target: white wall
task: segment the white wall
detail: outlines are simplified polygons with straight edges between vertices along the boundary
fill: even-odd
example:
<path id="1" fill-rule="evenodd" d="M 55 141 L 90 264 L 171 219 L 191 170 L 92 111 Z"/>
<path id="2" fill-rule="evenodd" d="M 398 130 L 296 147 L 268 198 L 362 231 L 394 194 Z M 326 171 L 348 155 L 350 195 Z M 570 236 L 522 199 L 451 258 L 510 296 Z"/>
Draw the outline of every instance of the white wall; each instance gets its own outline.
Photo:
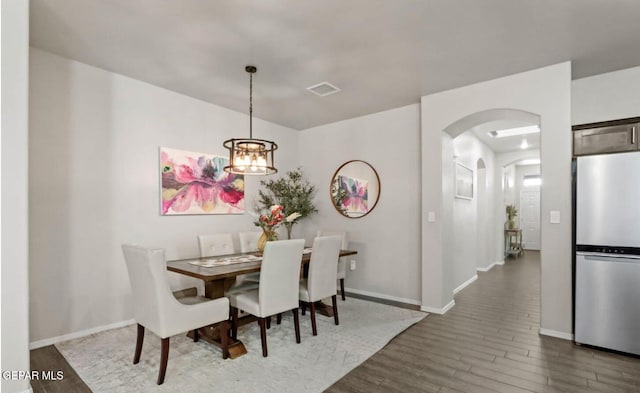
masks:
<path id="1" fill-rule="evenodd" d="M 478 209 L 476 226 L 476 230 L 478 234 L 476 258 L 476 270 L 487 271 L 492 265 L 494 261 L 492 250 L 492 245 L 495 243 L 494 238 L 493 223 L 495 220 L 495 215 L 493 211 L 495 196 L 494 198 L 493 187 L 488 187 L 488 182 L 489 176 L 494 181 L 492 172 L 487 170 L 487 168 L 478 166 L 477 171 L 477 203 Z"/>
<path id="2" fill-rule="evenodd" d="M 120 245 L 128 242 L 166 249 L 167 259 L 173 259 L 198 255 L 197 235 L 202 233 L 231 232 L 255 229 L 250 215 L 159 216 L 159 146 L 225 155 L 222 142 L 231 137 L 248 136 L 249 116 L 32 48 L 30 99 L 30 214 L 31 292 L 29 308 L 31 315 L 31 342 L 38 341 L 132 319 L 129 283 Z M 255 119 L 253 136 L 276 140 L 279 146 L 276 155 L 276 165 L 282 173 L 298 166 L 298 135 L 296 131 Z M 246 210 L 250 212 L 261 178 L 246 176 Z M 176 286 L 180 286 L 175 274 L 171 281 Z"/>
<path id="3" fill-rule="evenodd" d="M 604 121 L 640 116 L 640 66 L 627 69 L 575 80 L 571 83 L 572 101 L 572 124 L 581 124 Z"/>
<path id="4" fill-rule="evenodd" d="M 517 200 L 516 193 L 516 169 L 515 165 L 509 165 L 503 169 L 503 181 L 505 182 L 504 193 L 504 205 L 515 205 Z M 506 209 L 502 209 L 503 211 Z"/>
<path id="5" fill-rule="evenodd" d="M 489 200 L 493 200 L 493 171 L 495 156 L 493 151 L 478 139 L 470 132 L 466 132 L 453 139 L 453 147 L 457 157 L 451 164 L 459 163 L 473 170 L 474 174 L 474 196 L 472 200 L 452 198 L 453 206 L 453 231 L 450 237 L 448 235 L 445 247 L 454 250 L 451 261 L 454 267 L 453 276 L 453 288 L 457 288 L 475 276 L 477 267 L 486 267 L 495 261 L 479 261 L 478 244 L 494 244 L 493 237 L 491 237 L 493 225 L 489 225 L 479 232 L 477 224 L 479 217 L 478 194 L 478 174 L 477 163 L 479 159 L 483 160 L 487 168 L 485 172 L 488 186 L 484 189 L 492 194 L 484 196 Z M 490 211 L 488 217 L 494 217 Z"/>
<path id="6" fill-rule="evenodd" d="M 472 114 L 499 108 L 515 109 L 532 113 L 540 116 L 542 133 L 541 140 L 543 186 L 541 205 L 543 219 L 541 265 L 542 276 L 541 293 L 541 333 L 571 338 L 572 323 L 571 312 L 571 234 L 570 167 L 571 154 L 570 113 L 570 62 L 560 64 L 422 97 L 421 135 L 422 155 L 422 204 L 423 212 L 433 211 L 438 219 L 443 215 L 442 154 L 440 143 L 443 131 L 452 124 Z M 445 286 L 447 279 L 443 277 L 442 240 L 442 226 L 440 219 L 433 223 L 422 218 L 422 296 L 423 308 L 429 310 L 444 310 L 452 301 L 452 294 Z M 562 219 L 561 224 L 549 224 L 549 211 L 558 210 Z"/>
<path id="7" fill-rule="evenodd" d="M 356 271 L 347 271 L 346 286 L 349 290 L 419 304 L 420 298 L 420 217 L 419 197 L 420 193 L 420 148 L 417 142 L 419 138 L 419 106 L 417 104 L 326 125 L 302 131 L 299 139 L 300 161 L 311 182 L 319 187 L 316 202 L 320 212 L 311 219 L 307 226 L 306 237 L 309 242 L 317 229 L 341 229 L 349 232 L 350 248 L 358 250 Z M 333 208 L 329 196 L 330 183 L 335 170 L 343 163 L 355 159 L 363 160 L 371 164 L 379 174 L 381 185 L 379 202 L 373 211 L 362 218 L 352 219 L 343 217 Z"/>
<path id="8" fill-rule="evenodd" d="M 28 78 L 29 2 L 20 0 L 1 0 L 1 79 L 2 83 L 1 102 L 1 155 L 0 159 L 1 175 L 1 264 L 2 311 L 1 322 L 1 362 L 3 371 L 30 371 L 28 302 L 29 298 L 28 265 L 28 104 Z M 7 393 L 30 391 L 29 380 L 6 380 L 2 377 L 1 390 Z"/>

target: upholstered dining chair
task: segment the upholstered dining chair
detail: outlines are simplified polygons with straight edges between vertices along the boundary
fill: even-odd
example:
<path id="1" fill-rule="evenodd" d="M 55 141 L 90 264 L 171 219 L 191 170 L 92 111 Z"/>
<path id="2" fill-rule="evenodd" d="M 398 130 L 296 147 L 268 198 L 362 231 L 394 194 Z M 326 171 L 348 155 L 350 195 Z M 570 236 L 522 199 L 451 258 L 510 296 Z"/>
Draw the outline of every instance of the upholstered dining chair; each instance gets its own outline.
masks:
<path id="1" fill-rule="evenodd" d="M 229 356 L 227 347 L 229 330 L 228 320 L 229 302 L 227 298 L 221 298 L 213 300 L 202 297 L 193 296 L 176 299 L 172 293 L 168 283 L 165 257 L 163 249 L 149 249 L 134 245 L 123 245 L 122 247 L 130 279 L 134 312 L 134 317 L 137 323 L 137 339 L 133 365 L 139 363 L 146 327 L 162 339 L 160 367 L 157 382 L 158 386 L 164 382 L 168 360 L 170 337 L 194 329 L 194 341 L 198 340 L 197 329 L 206 326 L 220 322 L 222 350 L 224 360 Z"/>
<path id="2" fill-rule="evenodd" d="M 220 234 L 204 235 L 198 235 L 198 241 L 200 252 L 200 257 L 213 257 L 222 255 L 233 254 L 235 251 L 233 244 L 233 237 L 231 233 L 218 233 Z M 252 284 L 252 287 L 256 287 L 259 280 L 258 272 L 245 275 L 236 276 L 236 283 L 226 290 L 225 293 L 234 291 L 247 289 L 249 284 Z"/>
<path id="3" fill-rule="evenodd" d="M 258 251 L 258 247 L 257 245 L 259 237 L 262 235 L 262 231 L 249 231 L 245 232 L 240 232 L 238 233 L 240 244 L 240 252 L 249 252 Z M 254 273 L 250 273 L 242 276 L 242 282 L 259 282 L 259 273 L 258 272 Z"/>
<path id="4" fill-rule="evenodd" d="M 299 281 L 304 243 L 303 238 L 294 240 L 288 240 L 267 242 L 264 250 L 260 273 L 260 283 L 258 288 L 229 294 L 232 318 L 232 337 L 237 338 L 238 318 L 238 310 L 240 309 L 257 317 L 260 328 L 263 357 L 268 357 L 266 331 L 267 319 L 274 315 L 289 311 L 293 312 L 296 343 L 300 343 L 300 335 L 298 311 L 298 304 Z"/>
<path id="5" fill-rule="evenodd" d="M 299 288 L 299 301 L 309 304 L 313 336 L 317 335 L 315 302 L 320 301 L 325 298 L 331 297 L 335 324 L 339 325 L 338 311 L 337 306 L 337 288 L 335 276 L 336 266 L 338 261 L 342 239 L 338 236 L 326 236 L 324 237 L 316 237 L 314 240 L 308 274 L 306 279 L 301 280 Z"/>
<path id="6" fill-rule="evenodd" d="M 245 232 L 240 232 L 238 233 L 240 244 L 240 252 L 249 252 L 258 251 L 258 245 L 257 245 L 259 237 L 262 235 L 262 231 L 249 231 Z"/>
<path id="7" fill-rule="evenodd" d="M 337 269 L 337 279 L 340 283 L 340 287 L 341 297 L 344 302 L 346 300 L 345 289 L 345 284 L 347 261 L 347 257 L 341 257 L 338 262 Z M 341 231 L 335 231 L 317 230 L 317 236 L 340 236 L 342 240 L 341 249 L 345 250 L 348 249 L 348 245 L 349 245 L 347 232 Z"/>
<path id="8" fill-rule="evenodd" d="M 219 234 L 203 235 L 198 235 L 198 241 L 201 257 L 208 257 L 229 254 L 233 254 L 235 251 L 233 243 L 233 238 L 231 233 L 217 233 Z"/>

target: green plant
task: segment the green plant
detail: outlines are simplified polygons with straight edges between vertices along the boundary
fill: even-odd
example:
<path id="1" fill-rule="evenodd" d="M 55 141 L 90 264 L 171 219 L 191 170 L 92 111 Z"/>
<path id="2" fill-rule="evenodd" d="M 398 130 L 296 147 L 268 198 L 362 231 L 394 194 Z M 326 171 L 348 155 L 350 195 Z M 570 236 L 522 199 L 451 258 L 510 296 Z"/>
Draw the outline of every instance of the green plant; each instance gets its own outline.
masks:
<path id="1" fill-rule="evenodd" d="M 295 170 L 289 171 L 282 177 L 277 179 L 263 180 L 259 183 L 266 189 L 259 191 L 258 206 L 265 211 L 274 205 L 283 205 L 283 214 L 288 217 L 295 213 L 299 213 L 292 220 L 285 220 L 284 224 L 287 230 L 287 234 L 289 239 L 291 238 L 291 232 L 294 224 L 318 211 L 313 204 L 313 200 L 316 190 L 315 186 L 311 184 L 305 179 L 301 167 Z"/>
<path id="2" fill-rule="evenodd" d="M 344 206 L 344 201 L 347 197 L 347 191 L 340 187 L 339 179 L 336 177 L 332 183 L 331 191 L 331 195 L 334 205 L 342 214 L 346 215 L 346 209 Z"/>
<path id="3" fill-rule="evenodd" d="M 509 221 L 512 221 L 517 215 L 518 211 L 515 205 L 507 205 L 506 208 L 506 213 Z"/>

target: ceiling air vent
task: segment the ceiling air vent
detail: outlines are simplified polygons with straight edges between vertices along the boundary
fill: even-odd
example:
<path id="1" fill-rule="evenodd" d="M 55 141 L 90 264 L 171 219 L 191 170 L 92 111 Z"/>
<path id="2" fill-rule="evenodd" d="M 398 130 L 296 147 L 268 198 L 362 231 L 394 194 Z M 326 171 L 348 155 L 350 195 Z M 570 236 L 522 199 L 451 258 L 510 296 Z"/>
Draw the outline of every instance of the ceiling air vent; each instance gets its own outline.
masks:
<path id="1" fill-rule="evenodd" d="M 317 95 L 322 97 L 330 95 L 336 93 L 340 91 L 340 89 L 333 85 L 327 82 L 323 82 L 309 87 L 306 89 Z"/>

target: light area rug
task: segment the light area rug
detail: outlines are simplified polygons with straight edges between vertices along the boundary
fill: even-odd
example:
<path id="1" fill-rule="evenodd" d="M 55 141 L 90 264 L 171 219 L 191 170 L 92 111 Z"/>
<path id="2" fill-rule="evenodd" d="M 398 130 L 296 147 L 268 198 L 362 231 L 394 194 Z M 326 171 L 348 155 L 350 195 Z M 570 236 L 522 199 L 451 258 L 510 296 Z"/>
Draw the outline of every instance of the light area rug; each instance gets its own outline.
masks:
<path id="1" fill-rule="evenodd" d="M 302 344 L 296 344 L 291 313 L 284 314 L 281 326 L 273 322 L 267 333 L 269 357 L 262 358 L 259 330 L 257 322 L 240 327 L 238 337 L 246 346 L 248 353 L 236 359 L 222 360 L 220 349 L 202 341 L 195 343 L 183 334 L 172 337 L 166 377 L 163 386 L 156 385 L 160 356 L 160 339 L 147 329 L 140 364 L 132 365 L 136 336 L 135 324 L 56 344 L 58 349 L 93 392 L 240 392 L 244 393 L 259 392 L 322 392 L 338 380 L 385 346 L 394 337 L 425 317 L 424 313 L 348 297 L 346 302 L 338 301 L 340 325 L 334 325 L 333 319 L 317 315 L 318 336 L 312 336 L 309 314 L 300 317 Z"/>

